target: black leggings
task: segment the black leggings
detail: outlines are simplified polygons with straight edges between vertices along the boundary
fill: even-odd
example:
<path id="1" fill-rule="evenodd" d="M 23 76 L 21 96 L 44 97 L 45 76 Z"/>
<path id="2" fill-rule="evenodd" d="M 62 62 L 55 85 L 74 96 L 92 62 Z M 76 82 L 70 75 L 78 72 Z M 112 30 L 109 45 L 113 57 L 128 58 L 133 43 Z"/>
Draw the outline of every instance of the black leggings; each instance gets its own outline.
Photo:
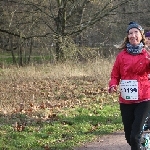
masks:
<path id="1" fill-rule="evenodd" d="M 140 146 L 141 146 L 140 142 L 142 131 L 143 126 L 147 117 L 149 112 L 150 112 L 150 101 L 144 101 L 144 102 L 133 104 L 120 104 L 120 107 L 122 118 L 123 123 L 124 127 L 125 137 L 127 141 L 127 143 L 131 146 L 131 150 L 140 150 Z"/>

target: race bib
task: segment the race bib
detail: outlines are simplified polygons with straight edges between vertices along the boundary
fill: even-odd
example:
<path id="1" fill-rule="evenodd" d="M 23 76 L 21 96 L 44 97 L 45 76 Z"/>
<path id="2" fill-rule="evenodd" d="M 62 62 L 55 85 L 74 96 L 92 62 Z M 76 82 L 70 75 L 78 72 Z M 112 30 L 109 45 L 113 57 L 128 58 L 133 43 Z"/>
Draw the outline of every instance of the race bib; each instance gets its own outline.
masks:
<path id="1" fill-rule="evenodd" d="M 120 85 L 120 87 L 121 97 L 125 99 L 126 100 L 138 100 L 138 84 L 137 80 L 121 80 Z"/>

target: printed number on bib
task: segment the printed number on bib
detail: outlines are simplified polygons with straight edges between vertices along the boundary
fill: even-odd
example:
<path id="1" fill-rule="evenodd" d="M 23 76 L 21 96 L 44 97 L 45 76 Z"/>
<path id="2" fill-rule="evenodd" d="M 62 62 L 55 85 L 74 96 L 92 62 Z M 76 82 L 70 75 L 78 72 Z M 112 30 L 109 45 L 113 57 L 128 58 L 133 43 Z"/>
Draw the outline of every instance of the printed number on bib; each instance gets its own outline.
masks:
<path id="1" fill-rule="evenodd" d="M 137 80 L 121 80 L 120 85 L 120 87 L 121 97 L 125 99 L 126 100 L 138 100 L 138 84 Z"/>

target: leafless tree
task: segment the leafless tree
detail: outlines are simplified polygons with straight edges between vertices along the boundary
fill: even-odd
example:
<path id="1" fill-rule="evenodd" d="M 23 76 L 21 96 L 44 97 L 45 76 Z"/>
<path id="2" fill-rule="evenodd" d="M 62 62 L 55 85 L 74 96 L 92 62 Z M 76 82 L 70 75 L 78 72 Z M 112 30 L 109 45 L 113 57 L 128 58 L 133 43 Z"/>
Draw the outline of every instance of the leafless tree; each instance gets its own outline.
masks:
<path id="1" fill-rule="evenodd" d="M 28 63 L 30 61 L 30 57 L 32 52 L 32 47 L 34 39 L 40 39 L 41 41 L 50 42 L 46 45 L 54 45 L 55 47 L 56 61 L 64 60 L 64 49 L 66 45 L 64 45 L 65 38 L 75 35 L 80 37 L 79 35 L 88 28 L 91 27 L 98 22 L 100 22 L 107 18 L 117 9 L 134 0 L 43 0 L 45 1 L 37 0 L 9 0 L 5 1 L 3 0 L 2 3 L 4 7 L 2 9 L 2 16 L 7 20 L 0 27 L 0 32 L 5 33 L 12 36 L 17 38 L 18 40 L 17 42 L 19 58 L 19 64 L 23 66 L 23 60 L 22 55 L 25 54 L 27 50 L 22 46 L 27 40 L 30 44 L 29 51 Z M 13 42 L 11 42 L 11 51 L 15 61 L 14 49 L 12 48 Z"/>

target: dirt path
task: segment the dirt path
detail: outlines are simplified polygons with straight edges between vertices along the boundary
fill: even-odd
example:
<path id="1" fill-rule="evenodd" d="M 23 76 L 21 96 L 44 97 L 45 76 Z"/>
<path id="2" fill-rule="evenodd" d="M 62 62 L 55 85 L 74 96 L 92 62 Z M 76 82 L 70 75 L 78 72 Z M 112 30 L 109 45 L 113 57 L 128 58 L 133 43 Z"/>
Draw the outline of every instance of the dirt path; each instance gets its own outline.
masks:
<path id="1" fill-rule="evenodd" d="M 98 138 L 96 142 L 88 143 L 84 145 L 81 147 L 76 148 L 73 150 L 130 150 L 130 146 L 127 144 L 124 136 L 124 132 L 122 131 L 118 131 L 120 132 L 116 132 L 110 135 L 103 136 Z"/>

